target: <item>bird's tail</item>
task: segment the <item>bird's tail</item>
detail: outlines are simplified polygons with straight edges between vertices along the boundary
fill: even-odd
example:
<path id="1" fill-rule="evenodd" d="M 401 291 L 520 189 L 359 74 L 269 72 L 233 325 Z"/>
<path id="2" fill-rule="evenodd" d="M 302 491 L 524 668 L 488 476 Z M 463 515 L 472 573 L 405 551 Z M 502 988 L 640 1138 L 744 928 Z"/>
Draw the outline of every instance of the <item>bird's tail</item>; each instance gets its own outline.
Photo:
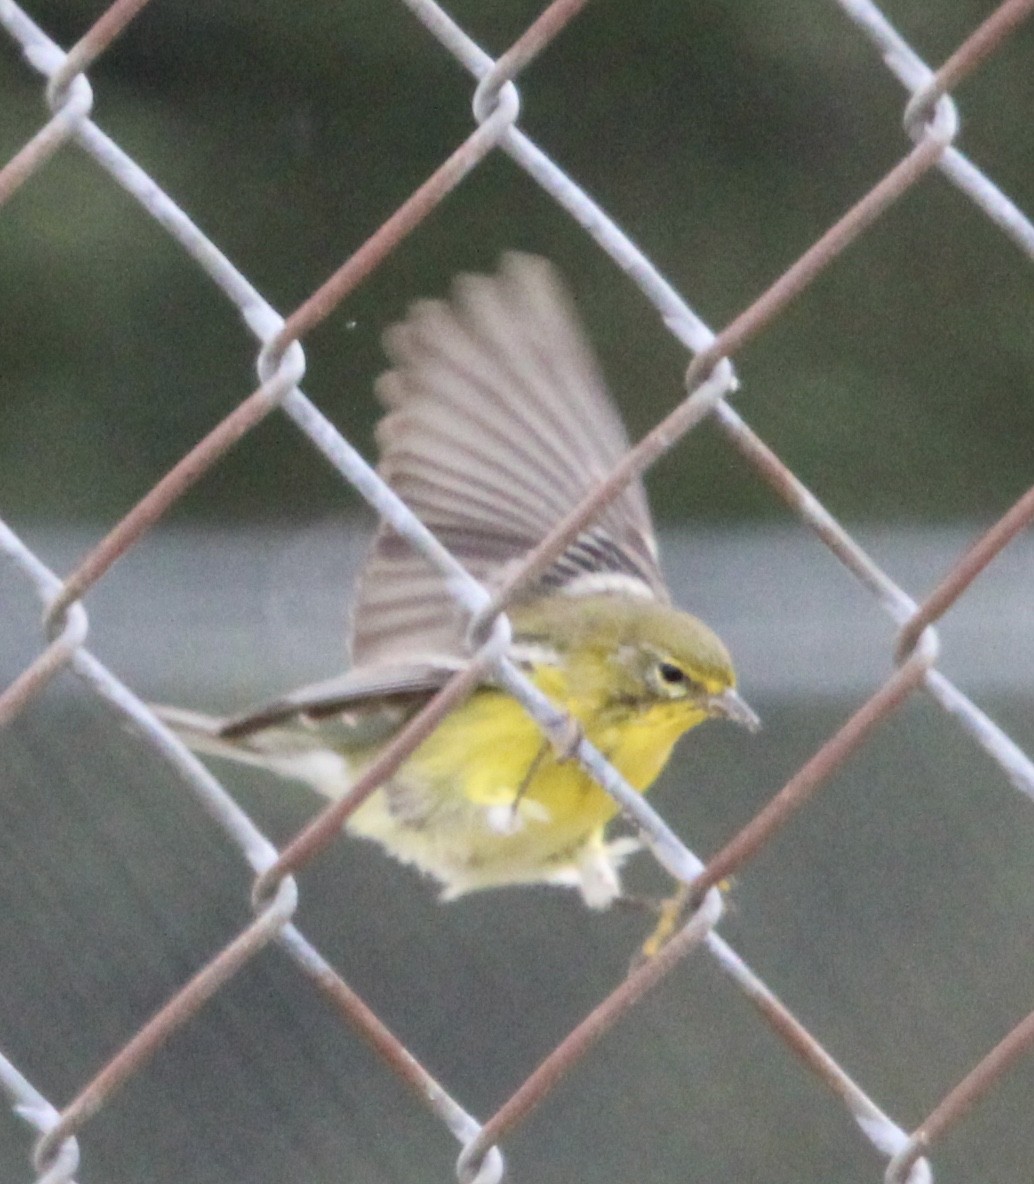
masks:
<path id="1" fill-rule="evenodd" d="M 199 754 L 217 757 L 268 769 L 284 777 L 303 781 L 324 795 L 334 798 L 341 796 L 353 781 L 349 763 L 342 754 L 329 748 L 318 734 L 290 726 L 269 726 L 243 736 L 227 738 L 220 733 L 226 722 L 221 718 L 174 706 L 152 705 L 152 710 L 188 747 Z"/>

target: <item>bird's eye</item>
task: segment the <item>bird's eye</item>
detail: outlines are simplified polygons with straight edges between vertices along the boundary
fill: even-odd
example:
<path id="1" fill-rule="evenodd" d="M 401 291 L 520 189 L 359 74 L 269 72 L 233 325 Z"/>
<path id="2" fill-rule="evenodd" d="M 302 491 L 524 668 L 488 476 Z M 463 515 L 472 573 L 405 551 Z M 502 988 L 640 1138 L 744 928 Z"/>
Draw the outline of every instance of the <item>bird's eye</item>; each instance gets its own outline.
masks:
<path id="1" fill-rule="evenodd" d="M 685 673 L 681 668 L 674 664 L 666 662 L 661 662 L 658 666 L 658 672 L 660 677 L 663 682 L 669 685 L 677 685 L 686 682 L 686 677 Z"/>

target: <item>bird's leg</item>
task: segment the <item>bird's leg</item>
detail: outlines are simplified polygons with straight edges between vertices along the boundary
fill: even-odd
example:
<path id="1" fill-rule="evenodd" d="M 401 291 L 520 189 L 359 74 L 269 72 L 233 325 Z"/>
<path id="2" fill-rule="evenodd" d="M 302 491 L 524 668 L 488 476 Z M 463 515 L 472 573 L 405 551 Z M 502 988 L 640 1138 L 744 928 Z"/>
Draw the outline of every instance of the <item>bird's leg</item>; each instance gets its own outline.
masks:
<path id="1" fill-rule="evenodd" d="M 563 725 L 562 737 L 545 740 L 535 756 L 517 789 L 512 806 L 512 813 L 515 819 L 521 800 L 551 749 L 558 761 L 563 762 L 572 759 L 584 736 L 584 730 L 580 722 L 572 715 L 568 714 Z"/>
<path id="2" fill-rule="evenodd" d="M 530 764 L 516 791 L 511 808 L 512 819 L 516 821 L 517 814 L 521 801 L 550 750 L 550 742 L 546 739 L 537 752 Z"/>
<path id="3" fill-rule="evenodd" d="M 662 898 L 651 896 L 632 894 L 623 891 L 613 901 L 614 905 L 618 907 L 639 912 L 646 912 L 656 916 L 659 912 L 664 902 Z"/>
<path id="4" fill-rule="evenodd" d="M 687 908 L 692 902 L 691 884 L 680 882 L 671 896 L 660 898 L 621 895 L 616 902 L 625 906 L 649 911 L 657 917 L 654 927 L 632 960 L 630 972 L 657 955 L 677 931 L 684 919 Z M 717 885 L 723 893 L 729 889 L 730 882 L 725 880 Z"/>
<path id="5" fill-rule="evenodd" d="M 681 883 L 670 897 L 637 896 L 624 893 L 615 899 L 615 903 L 623 907 L 648 912 L 655 918 L 654 927 L 632 959 L 629 969 L 630 973 L 654 957 L 675 933 L 690 898 L 689 886 Z"/>
<path id="6" fill-rule="evenodd" d="M 514 819 L 524 796 L 546 758 L 552 749 L 554 757 L 561 761 L 572 759 L 585 738 L 585 730 L 572 714 L 566 716 L 563 735 L 542 741 L 542 746 L 535 755 L 514 795 L 512 810 Z"/>
<path id="7" fill-rule="evenodd" d="M 639 959 L 645 961 L 654 957 L 676 932 L 690 899 L 690 885 L 680 882 L 672 895 L 656 902 L 657 921 L 653 930 L 644 942 L 639 953 Z"/>

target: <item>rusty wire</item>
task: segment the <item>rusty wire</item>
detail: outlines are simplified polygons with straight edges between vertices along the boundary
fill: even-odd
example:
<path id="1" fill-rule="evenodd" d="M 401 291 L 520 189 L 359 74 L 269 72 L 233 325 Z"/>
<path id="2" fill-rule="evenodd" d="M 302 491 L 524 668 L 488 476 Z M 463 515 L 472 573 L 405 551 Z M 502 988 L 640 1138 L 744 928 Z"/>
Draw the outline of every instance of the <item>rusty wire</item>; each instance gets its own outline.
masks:
<path id="1" fill-rule="evenodd" d="M 38 1181 L 70 1180 L 79 1160 L 77 1138 L 92 1115 L 259 949 L 274 940 L 442 1121 L 462 1145 L 459 1179 L 487 1184 L 503 1173 L 498 1144 L 543 1100 L 595 1042 L 695 946 L 704 947 L 799 1058 L 844 1102 L 867 1138 L 889 1161 L 887 1179 L 920 1184 L 931 1176 L 923 1156 L 1034 1043 L 1034 1016 L 1022 1020 L 931 1112 L 911 1136 L 884 1113 L 716 933 L 722 902 L 715 885 L 746 863 L 913 692 L 922 687 L 996 760 L 1015 786 L 1034 798 L 1034 764 L 935 667 L 938 645 L 934 624 L 1034 515 L 1032 489 L 957 562 L 923 604 L 918 606 L 866 554 L 725 400 L 738 384 L 729 357 L 763 329 L 895 201 L 935 166 L 1024 252 L 1034 259 L 1034 226 L 954 145 L 956 118 L 950 92 L 999 48 L 1034 10 L 1034 0 L 1005 0 L 935 73 L 921 61 L 869 0 L 835 0 L 875 46 L 908 92 L 903 124 L 916 145 L 763 294 L 716 336 L 621 231 L 518 127 L 517 74 L 586 6 L 586 0 L 555 0 L 498 60 L 491 59 L 431 0 L 404 0 L 408 8 L 478 81 L 472 100 L 477 128 L 383 225 L 286 319 L 280 316 L 151 179 L 89 119 L 93 96 L 83 72 L 143 8 L 147 0 L 117 0 L 66 55 L 10 0 L 0 0 L 0 22 L 46 81 L 53 116 L 0 172 L 0 204 L 32 179 L 55 152 L 72 142 L 88 153 L 172 235 L 233 303 L 258 341 L 260 384 L 135 506 L 62 582 L 0 523 L 0 551 L 34 585 L 44 605 L 49 644 L 0 698 L 0 724 L 28 707 L 55 673 L 67 668 L 122 714 L 174 768 L 255 869 L 256 920 L 207 962 L 59 1113 L 2 1057 L 0 1082 L 43 1137 L 35 1150 Z M 506 661 L 506 604 L 628 483 L 707 416 L 713 418 L 738 452 L 873 595 L 898 626 L 898 668 L 742 830 L 704 866 L 583 739 L 574 753 L 647 837 L 659 860 L 692 891 L 698 906 L 677 936 L 593 1010 L 485 1123 L 474 1120 L 420 1064 L 290 922 L 296 895 L 290 874 L 312 860 L 337 834 L 342 820 L 490 669 L 556 740 L 564 735 L 565 718 Z M 378 266 L 455 186 L 496 148 L 508 155 L 575 219 L 654 304 L 668 328 L 692 352 L 685 400 L 634 447 L 605 482 L 542 540 L 493 598 L 471 579 L 299 390 L 305 362 L 299 342 Z M 327 809 L 279 854 L 205 768 L 84 648 L 88 621 L 79 599 L 237 440 L 277 408 L 282 410 L 393 527 L 450 577 L 462 606 L 482 628 L 483 649 L 400 734 L 347 799 Z"/>

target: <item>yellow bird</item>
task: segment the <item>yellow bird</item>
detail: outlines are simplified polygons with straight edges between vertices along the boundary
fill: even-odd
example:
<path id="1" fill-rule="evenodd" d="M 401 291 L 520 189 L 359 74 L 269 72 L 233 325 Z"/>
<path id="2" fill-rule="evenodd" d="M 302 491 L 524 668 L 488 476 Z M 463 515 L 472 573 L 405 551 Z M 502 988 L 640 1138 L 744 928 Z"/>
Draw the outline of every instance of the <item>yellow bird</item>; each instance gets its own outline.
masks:
<path id="1" fill-rule="evenodd" d="M 629 444 L 568 298 L 549 262 L 508 253 L 495 277 L 466 275 L 456 281 L 452 302 L 421 301 L 383 339 L 393 368 L 378 381 L 377 393 L 387 412 L 377 431 L 381 475 L 474 576 L 491 588 L 563 515 L 609 474 Z M 758 719 L 736 692 L 733 666 L 723 642 L 697 618 L 670 606 L 643 486 L 635 480 L 512 607 L 512 658 L 544 693 L 577 720 L 585 735 L 636 789 L 644 792 L 662 771 L 680 735 L 710 717 L 726 717 L 753 729 Z M 546 883 L 576 887 L 589 907 L 606 908 L 621 892 L 620 869 L 637 840 L 605 837 L 618 808 L 577 763 L 556 752 L 516 700 L 489 684 L 478 688 L 351 817 L 346 827 L 438 881 L 444 899 L 503 885 Z M 196 750 L 256 764 L 309 783 L 330 799 L 342 796 L 383 745 L 465 660 L 465 621 L 440 574 L 389 527 L 381 526 L 361 575 L 353 618 L 350 673 L 241 716 L 220 720 L 175 708 L 158 709 Z"/>

